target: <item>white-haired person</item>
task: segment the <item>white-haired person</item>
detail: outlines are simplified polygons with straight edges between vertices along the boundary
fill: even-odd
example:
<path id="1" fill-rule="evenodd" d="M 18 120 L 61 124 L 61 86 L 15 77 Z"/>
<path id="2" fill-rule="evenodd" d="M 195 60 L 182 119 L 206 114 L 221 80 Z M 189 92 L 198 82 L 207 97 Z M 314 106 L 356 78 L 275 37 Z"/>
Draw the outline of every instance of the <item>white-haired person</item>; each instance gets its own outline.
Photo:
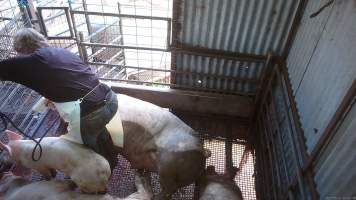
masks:
<path id="1" fill-rule="evenodd" d="M 67 50 L 60 48 L 51 47 L 44 36 L 35 30 L 30 28 L 25 28 L 18 31 L 14 38 L 14 48 L 19 54 L 18 56 L 0 61 L 0 79 L 15 82 L 21 84 L 30 88 L 37 92 L 47 99 L 53 102 L 57 109 L 62 106 L 67 107 L 73 107 L 77 106 L 78 119 L 81 123 L 78 126 L 82 141 L 85 145 L 106 158 L 110 164 L 112 171 L 115 166 L 117 161 L 117 154 L 110 135 L 105 126 L 112 118 L 117 110 L 117 96 L 107 85 L 100 83 L 97 76 L 92 71 L 90 67 L 84 64 L 82 60 L 76 55 Z"/>

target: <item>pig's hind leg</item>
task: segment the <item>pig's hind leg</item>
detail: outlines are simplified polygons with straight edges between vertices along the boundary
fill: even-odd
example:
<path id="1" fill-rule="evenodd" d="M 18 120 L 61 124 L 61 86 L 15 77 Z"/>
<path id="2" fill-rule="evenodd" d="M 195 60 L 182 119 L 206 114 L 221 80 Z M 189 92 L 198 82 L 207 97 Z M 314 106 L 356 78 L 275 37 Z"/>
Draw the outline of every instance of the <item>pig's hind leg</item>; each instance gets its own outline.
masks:
<path id="1" fill-rule="evenodd" d="M 161 153 L 159 161 L 159 169 L 158 171 L 160 180 L 161 192 L 157 196 L 153 196 L 155 200 L 166 200 L 171 199 L 172 194 L 176 192 L 180 188 L 184 186 L 188 185 L 192 183 L 199 178 L 204 169 L 204 163 L 205 159 L 204 155 L 202 151 L 196 150 L 188 150 L 190 151 L 178 152 L 173 152 L 165 151 Z"/>
<path id="2" fill-rule="evenodd" d="M 50 180 L 54 178 L 55 178 L 57 173 L 55 169 L 47 168 L 44 167 L 36 170 L 47 180 Z"/>

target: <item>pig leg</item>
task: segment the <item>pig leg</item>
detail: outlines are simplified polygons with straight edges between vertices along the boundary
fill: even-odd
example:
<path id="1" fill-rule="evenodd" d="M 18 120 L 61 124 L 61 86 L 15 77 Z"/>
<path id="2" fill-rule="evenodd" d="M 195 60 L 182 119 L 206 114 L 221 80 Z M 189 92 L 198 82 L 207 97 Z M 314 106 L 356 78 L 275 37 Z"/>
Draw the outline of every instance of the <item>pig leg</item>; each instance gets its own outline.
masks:
<path id="1" fill-rule="evenodd" d="M 204 166 L 205 158 L 203 151 L 195 150 L 188 150 L 190 151 L 178 152 L 161 151 L 159 155 L 158 165 L 160 166 L 158 171 L 160 178 L 160 185 L 162 189 L 161 193 L 157 196 L 154 197 L 154 199 L 159 199 L 161 200 L 170 199 L 171 195 L 177 191 L 181 187 L 188 185 L 198 179 L 204 170 Z"/>
<path id="2" fill-rule="evenodd" d="M 48 168 L 41 168 L 36 170 L 47 180 L 52 180 L 50 179 L 55 178 L 57 172 L 56 171 L 56 170 Z"/>

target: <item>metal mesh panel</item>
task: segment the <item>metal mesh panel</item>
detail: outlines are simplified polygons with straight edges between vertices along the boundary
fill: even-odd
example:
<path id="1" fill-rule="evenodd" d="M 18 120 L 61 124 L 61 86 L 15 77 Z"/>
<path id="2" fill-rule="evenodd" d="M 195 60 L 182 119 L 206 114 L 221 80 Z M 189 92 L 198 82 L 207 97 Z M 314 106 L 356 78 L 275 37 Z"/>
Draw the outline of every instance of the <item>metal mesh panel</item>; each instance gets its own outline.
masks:
<path id="1" fill-rule="evenodd" d="M 238 167 L 240 169 L 236 176 L 234 180 L 241 190 L 243 195 L 243 199 L 250 200 L 256 199 L 255 185 L 254 178 L 254 155 L 248 151 L 245 158 L 244 157 L 245 161 L 241 161 L 245 152 L 246 145 L 238 143 L 237 141 L 232 141 L 232 158 L 233 166 Z M 212 154 L 210 158 L 208 158 L 206 162 L 206 166 L 214 165 L 217 173 L 222 174 L 226 172 L 226 148 L 225 150 L 226 139 L 222 139 L 210 138 L 206 135 L 204 135 L 204 147 L 210 150 Z"/>

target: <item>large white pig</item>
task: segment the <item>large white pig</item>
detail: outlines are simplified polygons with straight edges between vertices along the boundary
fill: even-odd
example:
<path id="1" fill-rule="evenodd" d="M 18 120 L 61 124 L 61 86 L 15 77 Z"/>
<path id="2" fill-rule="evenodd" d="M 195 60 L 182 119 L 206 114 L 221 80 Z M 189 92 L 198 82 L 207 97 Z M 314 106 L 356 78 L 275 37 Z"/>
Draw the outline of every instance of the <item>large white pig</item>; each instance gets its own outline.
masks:
<path id="1" fill-rule="evenodd" d="M 106 187 L 111 173 L 109 163 L 105 158 L 80 144 L 69 141 L 60 137 L 46 137 L 40 142 L 43 150 L 42 155 L 38 161 L 32 161 L 32 152 L 35 146 L 35 142 L 31 140 L 23 140 L 22 136 L 11 131 L 6 131 L 10 142 L 7 144 L 0 143 L 0 148 L 4 149 L 7 152 L 3 156 L 3 161 L 13 163 L 37 170 L 40 173 L 47 179 L 52 178 L 56 169 L 63 172 L 75 182 L 82 192 L 87 193 L 94 193 L 106 191 Z M 38 156 L 38 152 L 35 153 L 36 157 Z"/>
<path id="2" fill-rule="evenodd" d="M 70 200 L 68 199 L 75 200 L 149 200 L 152 196 L 152 191 L 147 178 L 138 176 L 135 177 L 135 182 L 137 190 L 138 191 L 122 199 L 120 198 L 116 198 L 107 194 L 106 195 L 84 194 L 79 193 L 74 191 L 75 185 L 72 181 L 68 180 L 63 181 L 57 180 L 45 181 L 41 181 L 32 183 L 22 177 L 16 176 L 11 173 L 4 173 L 1 178 L 0 183 L 0 199 L 9 200 Z"/>
<path id="3" fill-rule="evenodd" d="M 171 199 L 171 195 L 181 187 L 191 184 L 202 174 L 206 157 L 208 157 L 208 152 L 204 150 L 196 132 L 176 116 L 167 110 L 151 103 L 144 101 L 122 94 L 117 94 L 118 102 L 118 111 L 113 119 L 107 126 L 111 134 L 113 141 L 117 144 L 119 153 L 125 157 L 131 164 L 131 167 L 140 170 L 146 170 L 152 172 L 157 172 L 159 176 L 161 191 L 154 199 L 164 200 Z M 70 133 L 65 136 L 75 141 L 80 138 L 80 134 Z M 114 133 L 123 132 L 122 137 L 116 137 Z M 77 141 L 79 144 L 83 141 Z"/>
<path id="4" fill-rule="evenodd" d="M 159 176 L 161 191 L 154 199 L 164 200 L 171 199 L 171 195 L 181 187 L 191 184 L 201 175 L 204 170 L 204 163 L 207 155 L 198 137 L 198 134 L 190 127 L 169 111 L 153 104 L 122 94 L 118 94 L 118 108 L 122 123 L 124 137 L 123 146 L 119 151 L 126 159 L 130 161 L 132 167 L 137 169 L 157 172 Z"/>

